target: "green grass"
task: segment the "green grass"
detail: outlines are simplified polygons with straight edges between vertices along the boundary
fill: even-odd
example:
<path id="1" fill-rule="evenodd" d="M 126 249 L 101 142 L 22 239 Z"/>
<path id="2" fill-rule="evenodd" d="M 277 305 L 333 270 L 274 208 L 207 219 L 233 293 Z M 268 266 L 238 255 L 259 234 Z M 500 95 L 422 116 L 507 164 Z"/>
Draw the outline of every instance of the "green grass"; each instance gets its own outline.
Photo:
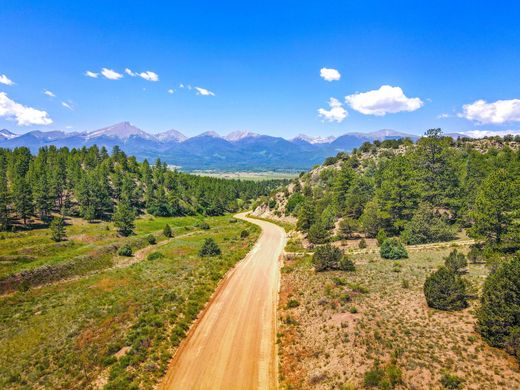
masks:
<path id="1" fill-rule="evenodd" d="M 100 248 L 116 243 L 121 245 L 154 232 L 160 233 L 167 222 L 176 235 L 185 232 L 185 227 L 193 226 L 198 219 L 194 217 L 172 218 L 163 218 L 146 216 L 136 220 L 135 236 L 127 238 L 121 238 L 117 234 L 111 222 L 90 223 L 75 219 L 66 221 L 70 224 L 66 228 L 67 240 L 57 243 L 52 240 L 49 229 L 38 229 L 25 232 L 7 233 L 2 233 L 0 241 L 0 279 L 7 276 L 46 265 L 53 265 L 68 261 L 80 256 L 99 255 Z"/>
<path id="2" fill-rule="evenodd" d="M 86 388 L 99 378 L 110 388 L 152 387 L 163 374 L 175 348 L 183 338 L 187 329 L 209 298 L 223 275 L 246 254 L 258 236 L 260 230 L 242 221 L 230 223 L 228 216 L 206 219 L 212 228 L 207 231 L 193 229 L 192 234 L 178 237 L 155 250 L 163 255 L 152 261 L 145 259 L 128 267 L 108 269 L 75 280 L 0 297 L 0 388 Z M 221 257 L 200 259 L 197 253 L 204 239 L 212 236 L 224 252 Z M 138 222 L 138 235 L 161 229 L 166 219 L 155 218 Z M 179 230 L 194 224 L 194 219 L 168 219 L 168 223 Z M 240 233 L 247 225 L 252 234 L 246 239 L 240 239 Z M 123 355 L 115 355 L 119 351 L 128 351 Z"/>

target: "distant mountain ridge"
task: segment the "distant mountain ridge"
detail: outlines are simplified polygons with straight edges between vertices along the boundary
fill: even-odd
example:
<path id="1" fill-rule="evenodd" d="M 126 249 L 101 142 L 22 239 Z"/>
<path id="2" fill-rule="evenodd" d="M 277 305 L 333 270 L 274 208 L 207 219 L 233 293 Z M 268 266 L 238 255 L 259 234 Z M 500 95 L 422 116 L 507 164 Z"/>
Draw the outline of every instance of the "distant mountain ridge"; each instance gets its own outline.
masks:
<path id="1" fill-rule="evenodd" d="M 341 151 L 349 151 L 360 146 L 367 141 L 407 138 L 415 140 L 420 136 L 385 129 L 370 133 L 348 133 L 338 137 L 312 137 L 302 134 L 290 140 L 279 137 L 263 135 L 247 131 L 236 131 L 224 136 L 211 131 L 189 138 L 176 129 L 154 134 L 150 134 L 127 122 L 123 122 L 90 132 L 33 131 L 20 135 L 15 134 L 5 129 L 0 131 L 0 147 L 9 148 L 25 146 L 35 153 L 41 147 L 52 145 L 59 147 L 79 148 L 86 146 L 96 145 L 110 149 L 117 145 L 128 154 L 136 156 L 139 160 L 148 159 L 152 161 L 158 158 L 187 171 L 198 170 L 252 171 L 273 170 L 306 170 Z"/>

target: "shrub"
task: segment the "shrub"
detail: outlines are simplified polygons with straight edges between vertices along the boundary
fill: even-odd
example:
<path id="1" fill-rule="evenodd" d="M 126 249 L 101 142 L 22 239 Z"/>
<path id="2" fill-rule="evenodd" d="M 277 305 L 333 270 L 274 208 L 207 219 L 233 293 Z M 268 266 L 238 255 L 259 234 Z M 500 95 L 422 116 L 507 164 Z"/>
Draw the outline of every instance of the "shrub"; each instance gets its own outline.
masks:
<path id="1" fill-rule="evenodd" d="M 442 218 L 434 212 L 432 206 L 426 203 L 420 206 L 412 218 L 406 225 L 402 235 L 403 240 L 408 244 L 412 245 L 453 240 L 455 238 L 455 234 L 453 228 L 444 222 Z"/>
<path id="2" fill-rule="evenodd" d="M 361 249 L 365 249 L 367 246 L 365 238 L 362 238 L 359 242 L 358 247 Z"/>
<path id="3" fill-rule="evenodd" d="M 207 222 L 200 220 L 202 221 L 197 222 L 195 226 L 195 227 L 199 228 L 203 230 L 209 230 L 210 228 L 209 224 Z"/>
<path id="4" fill-rule="evenodd" d="M 154 235 L 150 234 L 146 236 L 146 238 L 147 242 L 151 245 L 155 245 L 156 243 L 156 237 Z"/>
<path id="5" fill-rule="evenodd" d="M 380 247 L 387 238 L 387 235 L 385 230 L 383 229 L 379 229 L 376 236 L 377 242 Z"/>
<path id="6" fill-rule="evenodd" d="M 377 361 L 376 361 L 373 368 L 365 373 L 364 378 L 364 384 L 366 388 L 371 388 L 376 387 L 382 389 L 393 389 L 399 385 L 403 383 L 402 376 L 402 370 L 393 363 L 391 363 L 384 367 L 381 367 Z"/>
<path id="7" fill-rule="evenodd" d="M 151 252 L 147 257 L 147 259 L 152 261 L 155 260 L 160 259 L 166 257 L 160 252 Z"/>
<path id="8" fill-rule="evenodd" d="M 482 245 L 476 244 L 472 244 L 468 253 L 467 258 L 472 264 L 481 263 L 484 259 L 484 257 Z"/>
<path id="9" fill-rule="evenodd" d="M 450 254 L 445 259 L 445 266 L 451 271 L 458 274 L 462 273 L 462 270 L 467 267 L 467 262 L 466 258 L 463 253 L 459 252 L 455 249 L 450 252 Z"/>
<path id="10" fill-rule="evenodd" d="M 271 210 L 275 208 L 277 204 L 276 200 L 272 198 L 270 200 L 269 198 L 268 206 L 270 210 L 271 208 Z"/>
<path id="11" fill-rule="evenodd" d="M 169 224 L 166 224 L 163 229 L 163 235 L 168 238 L 174 237 L 173 236 L 173 232 Z"/>
<path id="12" fill-rule="evenodd" d="M 520 361 L 520 349 L 518 348 L 520 331 L 520 256 L 517 256 L 499 266 L 496 271 L 490 274 L 485 281 L 481 298 L 481 304 L 480 308 L 477 312 L 477 329 L 488 342 L 493 346 L 506 349 L 510 353 L 515 355 Z"/>
<path id="13" fill-rule="evenodd" d="M 345 255 L 344 254 L 340 260 L 339 259 L 338 269 L 344 271 L 351 272 L 355 271 L 355 265 L 351 259 Z"/>
<path id="14" fill-rule="evenodd" d="M 50 224 L 51 238 L 56 242 L 62 241 L 65 237 L 66 235 L 65 230 L 64 219 L 61 217 L 53 218 Z"/>
<path id="15" fill-rule="evenodd" d="M 132 249 L 129 244 L 125 244 L 119 249 L 118 254 L 121 256 L 128 256 L 126 257 L 132 256 Z"/>
<path id="16" fill-rule="evenodd" d="M 295 308 L 299 306 L 300 306 L 300 304 L 297 300 L 293 299 L 290 299 L 287 303 L 287 308 Z"/>
<path id="17" fill-rule="evenodd" d="M 390 238 L 385 240 L 381 245 L 380 250 L 380 254 L 382 258 L 389 259 L 397 259 L 408 258 L 408 253 L 403 245 L 398 239 L 394 238 Z"/>
<path id="18" fill-rule="evenodd" d="M 248 230 L 242 230 L 240 234 L 240 237 L 243 239 L 249 237 L 250 234 Z"/>
<path id="19" fill-rule="evenodd" d="M 339 249 L 329 244 L 317 247 L 313 256 L 312 261 L 316 271 L 319 272 L 329 270 L 338 270 L 343 257 L 343 252 Z"/>
<path id="20" fill-rule="evenodd" d="M 286 205 L 285 210 L 287 214 L 292 214 L 296 212 L 298 207 L 305 199 L 305 197 L 300 193 L 295 193 L 289 197 Z"/>
<path id="21" fill-rule="evenodd" d="M 447 389 L 462 389 L 462 387 L 464 380 L 456 375 L 445 372 L 441 377 L 440 381 L 442 386 Z"/>
<path id="22" fill-rule="evenodd" d="M 213 238 L 206 238 L 199 252 L 199 256 L 201 257 L 205 257 L 218 256 L 222 253 L 219 247 Z"/>
<path id="23" fill-rule="evenodd" d="M 357 221 L 352 218 L 348 217 L 344 217 L 340 222 L 339 225 L 339 229 L 338 234 L 341 239 L 347 239 L 352 238 L 353 234 L 357 229 Z"/>
<path id="24" fill-rule="evenodd" d="M 330 235 L 329 231 L 320 223 L 314 223 L 310 228 L 308 234 L 308 238 L 311 243 L 316 244 L 322 244 L 328 242 Z"/>
<path id="25" fill-rule="evenodd" d="M 445 267 L 440 267 L 437 271 L 428 276 L 424 284 L 424 293 L 428 306 L 436 309 L 449 311 L 462 309 L 468 306 L 466 299 L 466 285 L 459 275 Z"/>

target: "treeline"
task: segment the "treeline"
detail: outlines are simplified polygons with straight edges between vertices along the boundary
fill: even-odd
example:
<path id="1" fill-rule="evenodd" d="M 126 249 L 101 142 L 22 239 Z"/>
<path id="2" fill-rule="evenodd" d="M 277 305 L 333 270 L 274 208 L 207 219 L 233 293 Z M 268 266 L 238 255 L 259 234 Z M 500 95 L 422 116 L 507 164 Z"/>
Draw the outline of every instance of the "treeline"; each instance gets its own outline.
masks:
<path id="1" fill-rule="evenodd" d="M 290 185 L 286 191 L 287 202 L 283 211 L 275 199 L 270 200 L 271 209 L 279 207 L 278 212 L 298 216 L 298 229 L 308 233 L 309 241 L 319 244 L 330 240 L 333 229 L 339 218 L 338 238 L 347 238 L 359 231 L 368 237 L 382 238 L 399 235 L 406 244 L 418 244 L 453 239 L 458 228 L 466 228 L 470 236 L 485 240 L 488 245 L 503 252 L 513 253 L 520 248 L 520 226 L 518 221 L 520 206 L 520 153 L 509 146 L 506 140 L 500 148 L 490 147 L 484 152 L 467 140 L 454 140 L 449 137 L 444 137 L 439 129 L 429 130 L 416 144 L 408 140 L 398 140 L 375 144 L 367 144 L 350 154 L 341 153 L 327 160 L 323 167 L 302 175 Z"/>
<path id="2" fill-rule="evenodd" d="M 229 180 L 185 174 L 168 168 L 166 164 L 158 160 L 151 166 L 148 161 L 138 162 L 135 157 L 128 156 L 116 146 L 110 155 L 105 148 L 92 147 L 79 149 L 58 148 L 50 146 L 39 150 L 38 155 L 32 155 L 28 148 L 0 149 L 0 230 L 7 230 L 16 225 L 27 225 L 35 217 L 45 223 L 50 221 L 53 213 L 81 217 L 89 221 L 112 219 L 114 213 L 125 214 L 136 214 L 147 212 L 155 216 L 176 216 L 200 214 L 214 216 L 239 210 L 252 200 L 273 190 L 281 181 L 264 181 L 260 182 Z"/>

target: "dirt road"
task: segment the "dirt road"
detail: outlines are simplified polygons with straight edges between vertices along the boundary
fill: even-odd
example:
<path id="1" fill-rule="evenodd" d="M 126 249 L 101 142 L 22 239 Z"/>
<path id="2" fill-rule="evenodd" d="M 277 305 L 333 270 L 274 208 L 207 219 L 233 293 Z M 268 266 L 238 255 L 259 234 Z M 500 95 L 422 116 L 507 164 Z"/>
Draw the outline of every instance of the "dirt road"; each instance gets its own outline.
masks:
<path id="1" fill-rule="evenodd" d="M 275 340 L 276 308 L 279 284 L 279 257 L 284 247 L 286 238 L 284 230 L 278 226 L 264 221 L 246 218 L 244 213 L 236 216 L 258 225 L 262 228 L 262 233 L 254 248 L 228 275 L 222 283 L 199 321 L 182 344 L 170 364 L 169 370 L 159 388 L 188 390 L 195 389 L 223 389 L 228 390 L 241 389 L 275 389 L 277 380 Z"/>

